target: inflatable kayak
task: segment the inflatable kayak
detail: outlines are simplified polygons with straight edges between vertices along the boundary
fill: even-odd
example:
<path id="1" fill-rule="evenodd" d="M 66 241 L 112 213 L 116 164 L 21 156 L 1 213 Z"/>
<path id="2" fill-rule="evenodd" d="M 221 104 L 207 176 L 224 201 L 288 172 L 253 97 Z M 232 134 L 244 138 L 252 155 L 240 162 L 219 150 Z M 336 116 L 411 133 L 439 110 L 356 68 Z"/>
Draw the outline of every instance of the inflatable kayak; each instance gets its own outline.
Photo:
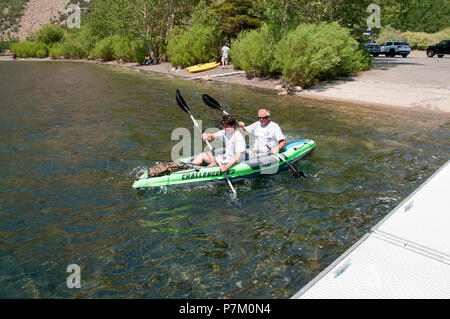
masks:
<path id="1" fill-rule="evenodd" d="M 199 72 L 208 70 L 213 69 L 219 66 L 220 64 L 221 63 L 212 62 L 211 63 L 201 64 L 196 65 L 186 68 L 187 71 L 191 73 Z"/>
<path id="2" fill-rule="evenodd" d="M 203 166 L 197 166 L 191 164 L 191 168 L 175 172 L 162 176 L 136 179 L 132 187 L 139 190 L 148 188 L 166 186 L 192 186 L 209 183 L 220 182 L 225 182 L 226 178 L 220 171 L 218 166 L 211 167 Z M 228 170 L 228 176 L 231 181 L 238 181 L 246 178 L 250 178 L 262 174 L 274 174 L 281 170 L 286 169 L 287 165 L 276 156 L 272 155 L 263 157 L 251 158 L 235 165 Z M 287 161 L 293 164 L 314 150 L 316 143 L 312 140 L 305 140 L 301 141 L 294 141 L 287 144 L 284 151 L 279 154 Z M 179 160 L 182 162 L 189 165 L 194 157 Z M 219 149 L 215 154 L 220 154 Z"/>

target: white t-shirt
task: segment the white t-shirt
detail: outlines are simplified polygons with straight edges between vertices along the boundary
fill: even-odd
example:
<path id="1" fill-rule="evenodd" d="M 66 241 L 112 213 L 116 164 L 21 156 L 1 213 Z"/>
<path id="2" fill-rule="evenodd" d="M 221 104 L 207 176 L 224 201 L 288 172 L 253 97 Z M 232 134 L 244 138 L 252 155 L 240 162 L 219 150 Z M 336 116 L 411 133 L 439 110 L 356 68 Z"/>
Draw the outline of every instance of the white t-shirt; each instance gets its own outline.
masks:
<path id="1" fill-rule="evenodd" d="M 222 49 L 222 56 L 223 58 L 227 58 L 228 57 L 228 53 L 230 50 L 230 48 L 226 46 L 225 45 Z"/>
<path id="2" fill-rule="evenodd" d="M 287 139 L 282 133 L 281 129 L 278 124 L 272 121 L 266 126 L 262 127 L 259 121 L 245 127 L 248 132 L 252 133 L 258 137 L 255 141 L 253 148 L 255 151 L 262 152 L 269 152 L 265 144 L 272 148 L 278 147 L 279 141 Z"/>
<path id="3" fill-rule="evenodd" d="M 214 134 L 218 140 L 224 140 L 225 144 L 225 152 L 224 156 L 227 163 L 232 161 L 234 159 L 235 153 L 239 152 L 244 153 L 246 149 L 246 143 L 244 138 L 240 132 L 236 130 L 234 134 L 230 135 L 225 132 L 225 130 L 222 130 Z"/>

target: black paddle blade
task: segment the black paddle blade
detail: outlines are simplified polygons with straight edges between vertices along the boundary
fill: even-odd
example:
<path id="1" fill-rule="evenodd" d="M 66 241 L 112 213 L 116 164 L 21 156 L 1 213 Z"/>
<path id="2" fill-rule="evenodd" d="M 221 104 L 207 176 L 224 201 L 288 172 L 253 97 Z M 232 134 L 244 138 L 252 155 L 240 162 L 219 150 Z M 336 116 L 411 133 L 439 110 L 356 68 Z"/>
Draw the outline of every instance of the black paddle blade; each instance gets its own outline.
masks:
<path id="1" fill-rule="evenodd" d="M 301 178 L 301 177 L 306 179 L 307 178 L 305 173 L 299 168 L 295 165 L 292 165 L 294 164 L 287 162 L 289 161 L 284 161 L 293 175 L 293 176 L 297 178 Z M 278 158 L 282 159 L 281 157 Z"/>
<path id="2" fill-rule="evenodd" d="M 296 172 L 293 175 L 298 178 L 301 177 L 306 179 L 307 178 L 305 173 L 299 168 L 295 166 L 291 166 L 292 170 L 292 172 Z"/>
<path id="3" fill-rule="evenodd" d="M 208 95 L 203 93 L 202 98 L 205 103 L 206 104 L 212 108 L 219 109 L 217 110 L 223 111 L 219 103 L 214 99 Z"/>
<path id="4" fill-rule="evenodd" d="M 178 89 L 177 88 L 176 95 L 176 100 L 178 104 L 182 110 L 189 114 L 189 108 L 181 95 Z"/>

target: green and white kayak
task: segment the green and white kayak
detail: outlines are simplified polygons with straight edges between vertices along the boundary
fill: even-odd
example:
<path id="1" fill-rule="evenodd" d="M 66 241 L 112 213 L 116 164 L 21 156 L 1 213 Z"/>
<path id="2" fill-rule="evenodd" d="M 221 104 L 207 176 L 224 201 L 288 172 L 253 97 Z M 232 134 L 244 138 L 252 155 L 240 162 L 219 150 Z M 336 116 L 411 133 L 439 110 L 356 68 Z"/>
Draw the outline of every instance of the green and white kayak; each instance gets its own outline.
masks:
<path id="1" fill-rule="evenodd" d="M 210 167 L 193 165 L 192 168 L 157 177 L 142 178 L 135 181 L 132 187 L 139 190 L 154 187 L 171 186 L 193 186 L 203 184 L 226 181 L 225 175 L 221 173 L 218 166 Z M 273 155 L 255 158 L 237 164 L 228 170 L 228 176 L 231 181 L 237 181 L 263 174 L 274 174 L 280 170 L 286 169 L 287 165 L 277 157 Z M 284 151 L 279 154 L 287 161 L 294 164 L 315 149 L 316 143 L 312 140 L 304 140 L 300 141 L 294 141 L 287 144 Z M 179 160 L 183 163 L 189 164 L 193 157 Z M 215 153 L 219 154 L 219 150 Z"/>

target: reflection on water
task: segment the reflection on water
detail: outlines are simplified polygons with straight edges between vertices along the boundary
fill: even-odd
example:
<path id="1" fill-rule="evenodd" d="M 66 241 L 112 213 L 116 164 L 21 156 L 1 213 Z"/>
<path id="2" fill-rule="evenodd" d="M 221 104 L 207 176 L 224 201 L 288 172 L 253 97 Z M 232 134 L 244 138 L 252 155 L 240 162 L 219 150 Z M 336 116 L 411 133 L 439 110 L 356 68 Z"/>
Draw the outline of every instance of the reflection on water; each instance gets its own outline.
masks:
<path id="1" fill-rule="evenodd" d="M 395 110 L 366 108 L 352 105 L 312 102 L 291 96 L 280 98 L 270 92 L 215 83 L 197 83 L 94 65 L 70 63 L 5 63 L 0 64 L 0 74 L 8 79 L 0 86 L 0 281 L 0 297 L 17 298 L 79 297 L 84 298 L 132 297 L 159 298 L 289 298 L 364 234 L 449 158 L 449 117 L 400 112 Z M 194 132 L 191 120 L 176 104 L 174 97 L 179 87 L 195 118 L 203 120 L 204 129 L 218 126 L 220 115 L 203 104 L 200 94 L 207 93 L 219 101 L 226 109 L 248 123 L 254 121 L 260 107 L 271 108 L 273 120 L 279 123 L 289 140 L 311 138 L 317 142 L 317 149 L 298 164 L 310 177 L 306 180 L 294 179 L 289 172 L 255 178 L 236 185 L 238 200 L 232 200 L 226 185 L 154 190 L 136 192 L 131 187 L 137 171 L 157 161 L 169 159 L 171 149 L 177 142 L 170 139 L 173 128 L 185 127 Z M 81 268 L 81 289 L 67 289 L 68 264 L 78 264 Z"/>

